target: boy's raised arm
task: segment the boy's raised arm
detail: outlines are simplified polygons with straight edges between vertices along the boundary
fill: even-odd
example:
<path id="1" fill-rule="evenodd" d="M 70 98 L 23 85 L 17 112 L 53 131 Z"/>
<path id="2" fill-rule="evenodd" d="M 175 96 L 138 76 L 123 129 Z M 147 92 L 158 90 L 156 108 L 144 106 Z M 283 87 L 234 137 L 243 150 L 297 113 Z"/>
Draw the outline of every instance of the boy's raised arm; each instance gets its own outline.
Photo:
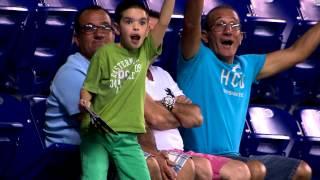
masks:
<path id="1" fill-rule="evenodd" d="M 166 30 L 170 22 L 171 16 L 172 16 L 175 2 L 175 0 L 164 0 L 160 13 L 160 15 L 159 22 L 158 22 L 153 30 L 151 30 L 151 36 L 152 36 L 155 47 L 159 47 L 162 43 Z"/>
<path id="2" fill-rule="evenodd" d="M 182 52 L 183 56 L 185 59 L 189 59 L 193 57 L 197 52 L 199 48 L 201 40 L 201 16 L 203 8 L 204 0 L 188 0 L 187 2 L 185 11 L 184 16 L 184 21 L 181 44 L 182 48 Z"/>

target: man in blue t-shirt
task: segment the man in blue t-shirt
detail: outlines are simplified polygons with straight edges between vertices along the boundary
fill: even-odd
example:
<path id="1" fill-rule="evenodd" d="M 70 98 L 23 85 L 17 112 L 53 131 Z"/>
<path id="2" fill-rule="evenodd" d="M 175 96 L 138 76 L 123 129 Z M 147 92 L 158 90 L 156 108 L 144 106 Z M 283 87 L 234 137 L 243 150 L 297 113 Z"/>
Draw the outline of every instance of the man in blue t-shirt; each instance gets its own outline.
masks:
<path id="1" fill-rule="evenodd" d="M 79 51 L 69 56 L 65 64 L 60 67 L 53 80 L 50 89 L 50 93 L 47 99 L 46 113 L 45 114 L 46 118 L 44 126 L 45 138 L 45 144 L 48 149 L 50 149 L 50 154 L 58 163 L 52 165 L 57 167 L 53 173 L 54 175 L 59 174 L 67 179 L 78 179 L 80 175 L 81 169 L 80 153 L 78 147 L 81 142 L 79 132 L 81 115 L 78 107 L 80 96 L 80 90 L 83 84 L 91 58 L 97 49 L 105 44 L 110 43 L 114 41 L 115 35 L 111 27 L 111 19 L 107 11 L 98 6 L 90 6 L 80 11 L 76 17 L 75 22 L 75 30 L 74 39 Z M 74 147 L 67 150 L 54 148 L 56 147 L 65 147 L 63 146 Z M 60 164 L 71 168 L 65 169 L 59 167 Z"/>
<path id="2" fill-rule="evenodd" d="M 203 0 L 193 1 L 190 0 L 187 4 L 184 20 L 184 24 L 181 47 L 182 54 L 178 62 L 177 80 L 179 85 L 190 99 L 201 108 L 204 119 L 202 127 L 181 130 L 186 149 L 204 153 L 224 155 L 228 155 L 245 161 L 255 159 L 261 162 L 249 167 L 253 177 L 257 171 L 263 172 L 267 168 L 266 179 L 286 179 L 290 178 L 297 179 L 310 179 L 311 175 L 311 169 L 309 165 L 303 161 L 279 156 L 264 156 L 248 158 L 243 158 L 239 157 L 239 147 L 250 97 L 251 86 L 254 81 L 271 76 L 304 61 L 320 43 L 320 24 L 318 23 L 303 36 L 290 48 L 260 55 L 249 55 L 235 56 L 236 52 L 243 38 L 239 17 L 235 10 L 229 6 L 219 6 L 211 10 L 207 15 L 204 29 L 201 32 L 201 15 L 203 7 Z M 201 41 L 201 37 L 204 42 L 204 45 Z"/>
<path id="3" fill-rule="evenodd" d="M 74 36 L 75 42 L 78 47 L 79 51 L 69 56 L 66 62 L 57 72 L 52 82 L 50 89 L 50 94 L 47 99 L 47 106 L 45 126 L 44 130 L 46 135 L 45 140 L 46 146 L 49 147 L 53 144 L 57 143 L 79 145 L 80 143 L 80 137 L 79 133 L 81 114 L 79 108 L 80 90 L 86 77 L 90 61 L 91 58 L 98 48 L 108 43 L 114 42 L 115 35 L 111 25 L 112 25 L 111 19 L 107 11 L 98 6 L 91 6 L 78 13 L 75 22 L 75 34 Z"/>

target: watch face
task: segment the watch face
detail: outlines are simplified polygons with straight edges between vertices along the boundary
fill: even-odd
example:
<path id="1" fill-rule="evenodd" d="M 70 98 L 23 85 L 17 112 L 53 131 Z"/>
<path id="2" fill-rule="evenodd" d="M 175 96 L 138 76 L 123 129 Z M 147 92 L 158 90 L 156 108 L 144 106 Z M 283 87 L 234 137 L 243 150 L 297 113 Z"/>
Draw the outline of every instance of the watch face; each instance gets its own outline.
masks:
<path id="1" fill-rule="evenodd" d="M 174 98 L 170 96 L 166 96 L 164 99 L 165 104 L 169 106 L 173 105 L 174 103 Z"/>
<path id="2" fill-rule="evenodd" d="M 162 104 L 170 111 L 172 111 L 173 108 L 175 103 L 175 97 L 171 90 L 168 88 L 165 89 L 167 95 L 162 99 Z"/>

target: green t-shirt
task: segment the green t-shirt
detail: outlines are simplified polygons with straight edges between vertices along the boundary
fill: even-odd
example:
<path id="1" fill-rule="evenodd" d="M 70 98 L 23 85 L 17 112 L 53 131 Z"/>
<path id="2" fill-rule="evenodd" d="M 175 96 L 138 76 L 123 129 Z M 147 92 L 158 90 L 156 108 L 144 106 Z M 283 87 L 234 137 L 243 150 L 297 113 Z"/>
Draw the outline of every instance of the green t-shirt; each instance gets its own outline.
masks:
<path id="1" fill-rule="evenodd" d="M 86 79 L 84 83 L 83 88 L 95 95 L 92 101 L 92 109 L 117 132 L 124 132 L 141 133 L 145 132 L 144 111 L 145 85 L 145 79 L 148 66 L 153 58 L 161 53 L 161 48 L 154 47 L 151 37 L 148 36 L 140 48 L 136 50 L 130 51 L 114 43 L 109 44 L 104 46 L 97 51 L 91 60 Z M 82 123 L 82 128 L 87 128 L 89 123 L 89 116 L 86 116 Z"/>

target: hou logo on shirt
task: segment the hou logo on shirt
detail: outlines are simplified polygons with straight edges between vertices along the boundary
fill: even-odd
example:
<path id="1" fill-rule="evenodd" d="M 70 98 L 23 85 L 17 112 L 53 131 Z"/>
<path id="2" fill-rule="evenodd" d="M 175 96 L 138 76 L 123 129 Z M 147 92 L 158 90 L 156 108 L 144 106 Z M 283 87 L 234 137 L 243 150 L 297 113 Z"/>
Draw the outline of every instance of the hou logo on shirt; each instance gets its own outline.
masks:
<path id="1" fill-rule="evenodd" d="M 241 97 L 243 97 L 244 96 L 241 90 L 243 90 L 245 87 L 245 80 L 244 82 L 245 77 L 242 71 L 241 72 L 241 67 L 239 64 L 235 66 L 230 70 L 222 69 L 221 72 L 220 78 L 220 82 L 223 86 L 224 87 L 223 90 L 225 94 Z M 236 91 L 237 90 L 239 91 Z"/>

